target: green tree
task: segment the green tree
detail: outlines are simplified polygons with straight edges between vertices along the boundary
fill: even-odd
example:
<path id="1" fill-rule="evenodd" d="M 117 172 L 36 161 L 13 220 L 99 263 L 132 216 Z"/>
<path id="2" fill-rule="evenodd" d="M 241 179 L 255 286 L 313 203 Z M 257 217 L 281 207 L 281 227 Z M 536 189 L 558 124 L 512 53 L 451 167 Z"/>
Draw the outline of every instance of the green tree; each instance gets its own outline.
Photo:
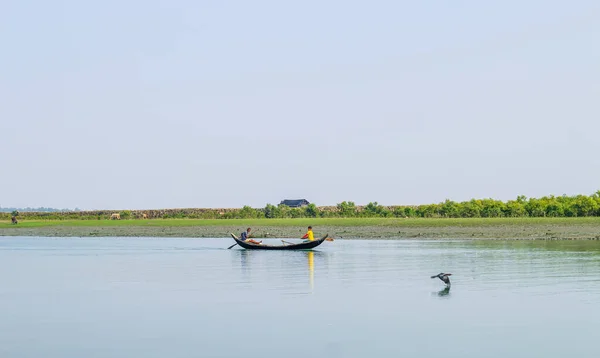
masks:
<path id="1" fill-rule="evenodd" d="M 543 204 L 545 203 L 540 200 L 534 198 L 530 198 L 528 202 L 525 205 L 525 209 L 530 217 L 544 217 L 545 215 L 546 209 Z"/>
<path id="2" fill-rule="evenodd" d="M 439 217 L 440 215 L 439 213 L 440 211 L 437 204 L 431 204 L 427 205 L 421 205 L 417 208 L 417 212 L 418 216 L 428 218 L 435 217 Z"/>
<path id="3" fill-rule="evenodd" d="M 246 205 L 239 211 L 237 216 L 240 218 L 257 218 L 260 216 L 258 211 Z"/>
<path id="4" fill-rule="evenodd" d="M 505 204 L 501 201 L 490 199 L 485 199 L 481 201 L 482 210 L 481 208 L 481 217 L 500 217 L 504 216 Z"/>
<path id="5" fill-rule="evenodd" d="M 287 218 L 291 217 L 290 212 L 291 212 L 291 208 L 289 206 L 281 204 L 280 203 L 277 207 L 279 212 L 279 218 Z"/>
<path id="6" fill-rule="evenodd" d="M 391 215 L 390 211 L 386 208 L 380 205 L 376 202 L 369 202 L 363 209 L 362 215 L 360 216 L 371 217 L 387 217 L 391 216 Z"/>
<path id="7" fill-rule="evenodd" d="M 300 208 L 291 208 L 288 213 L 289 217 L 294 218 L 299 218 L 304 217 L 304 210 L 303 210 Z"/>
<path id="8" fill-rule="evenodd" d="M 573 207 L 577 213 L 577 216 L 591 216 L 595 214 L 598 208 L 597 202 L 593 198 L 583 195 L 579 195 L 574 199 Z"/>
<path id="9" fill-rule="evenodd" d="M 525 210 L 525 206 L 523 202 L 518 200 L 512 201 L 514 200 L 509 200 L 506 204 L 504 209 L 504 213 L 506 217 L 522 217 L 527 216 L 527 211 Z"/>
<path id="10" fill-rule="evenodd" d="M 459 206 L 460 205 L 455 202 L 448 199 L 447 199 L 441 204 L 440 211 L 441 216 L 449 218 L 454 218 L 459 217 Z"/>
<path id="11" fill-rule="evenodd" d="M 319 212 L 319 211 L 315 204 L 314 203 L 310 203 L 304 208 L 304 212 L 306 217 L 310 217 L 314 218 L 318 216 Z"/>
<path id="12" fill-rule="evenodd" d="M 474 199 L 468 202 L 462 202 L 460 205 L 460 217 L 468 218 L 472 218 L 481 217 L 481 209 L 482 211 L 481 203 Z"/>
<path id="13" fill-rule="evenodd" d="M 417 210 L 413 207 L 405 207 L 404 209 L 404 213 L 406 217 L 417 217 L 418 215 Z"/>
<path id="14" fill-rule="evenodd" d="M 350 201 L 349 202 L 343 201 L 342 203 L 338 203 L 337 206 L 339 216 L 344 217 L 352 217 L 356 216 L 357 212 L 357 209 L 354 202 Z"/>
<path id="15" fill-rule="evenodd" d="M 552 217 L 561 217 L 565 216 L 563 204 L 558 199 L 553 196 L 548 197 L 544 197 L 540 199 L 543 202 L 542 207 L 545 207 L 545 216 Z"/>
<path id="16" fill-rule="evenodd" d="M 406 208 L 404 207 L 395 207 L 392 211 L 392 215 L 395 217 L 407 217 L 406 213 L 405 212 Z"/>
<path id="17" fill-rule="evenodd" d="M 264 216 L 267 218 L 280 218 L 281 216 L 281 209 L 271 204 L 267 204 L 264 210 Z"/>

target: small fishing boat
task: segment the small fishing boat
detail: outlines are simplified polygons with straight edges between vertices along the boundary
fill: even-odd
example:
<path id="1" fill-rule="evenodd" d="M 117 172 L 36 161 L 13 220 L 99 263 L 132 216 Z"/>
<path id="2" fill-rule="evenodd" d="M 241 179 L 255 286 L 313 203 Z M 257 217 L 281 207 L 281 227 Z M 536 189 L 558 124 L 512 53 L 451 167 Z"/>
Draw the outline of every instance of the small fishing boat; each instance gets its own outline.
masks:
<path id="1" fill-rule="evenodd" d="M 284 245 L 278 245 L 256 244 L 240 240 L 237 236 L 231 233 L 232 238 L 237 242 L 235 243 L 246 249 L 269 250 L 306 250 L 314 248 L 318 246 L 328 239 L 328 235 L 328 234 L 319 239 L 312 241 L 298 243 L 294 244 L 295 243 L 286 244 L 284 241 Z M 331 241 L 333 239 L 329 239 Z"/>

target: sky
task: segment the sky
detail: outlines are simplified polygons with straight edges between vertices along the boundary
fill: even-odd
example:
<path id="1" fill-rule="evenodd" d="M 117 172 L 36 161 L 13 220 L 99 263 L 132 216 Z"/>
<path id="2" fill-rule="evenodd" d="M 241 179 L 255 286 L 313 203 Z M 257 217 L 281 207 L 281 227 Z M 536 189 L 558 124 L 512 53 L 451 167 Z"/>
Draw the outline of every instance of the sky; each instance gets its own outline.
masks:
<path id="1" fill-rule="evenodd" d="M 600 1 L 594 0 L 465 1 L 461 0 L 393 1 L 237 1 L 147 0 L 143 1 L 9 0 L 0 2 L 0 146 L 0 206 L 99 209 L 128 209 L 263 206 L 301 197 L 322 206 L 351 200 L 358 204 L 408 205 L 477 198 L 513 199 L 520 195 L 528 196 L 591 194 L 600 189 Z"/>

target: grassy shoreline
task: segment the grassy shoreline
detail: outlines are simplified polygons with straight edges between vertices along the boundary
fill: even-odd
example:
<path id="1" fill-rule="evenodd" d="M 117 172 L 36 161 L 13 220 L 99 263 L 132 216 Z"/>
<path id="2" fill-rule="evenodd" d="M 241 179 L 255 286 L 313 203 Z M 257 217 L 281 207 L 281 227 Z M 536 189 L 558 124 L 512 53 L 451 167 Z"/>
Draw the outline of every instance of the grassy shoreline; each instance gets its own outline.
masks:
<path id="1" fill-rule="evenodd" d="M 468 239 L 537 239 L 558 240 L 563 239 L 600 240 L 600 217 L 583 217 L 579 218 L 453 218 L 446 219 L 432 218 L 401 219 L 397 218 L 322 218 L 274 219 L 216 219 L 212 220 L 194 219 L 108 220 L 25 220 L 14 226 L 8 221 L 0 221 L 0 236 L 82 237 L 218 237 L 229 238 L 229 232 L 238 233 L 248 227 L 255 229 L 255 237 L 266 238 L 298 238 L 304 234 L 308 225 L 312 225 L 317 236 L 328 233 L 335 238 L 348 239 L 408 239 L 412 238 L 431 239 L 457 238 Z"/>

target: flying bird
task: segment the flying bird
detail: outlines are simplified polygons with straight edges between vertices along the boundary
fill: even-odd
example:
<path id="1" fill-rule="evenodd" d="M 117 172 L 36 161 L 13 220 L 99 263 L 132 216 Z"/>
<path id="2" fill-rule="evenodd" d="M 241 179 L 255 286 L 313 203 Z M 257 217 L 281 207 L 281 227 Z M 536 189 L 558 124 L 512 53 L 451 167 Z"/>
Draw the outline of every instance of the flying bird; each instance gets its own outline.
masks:
<path id="1" fill-rule="evenodd" d="M 440 273 L 437 275 L 431 276 L 432 279 L 437 277 L 438 278 L 448 285 L 450 285 L 450 281 L 449 276 L 453 274 L 449 273 Z"/>

